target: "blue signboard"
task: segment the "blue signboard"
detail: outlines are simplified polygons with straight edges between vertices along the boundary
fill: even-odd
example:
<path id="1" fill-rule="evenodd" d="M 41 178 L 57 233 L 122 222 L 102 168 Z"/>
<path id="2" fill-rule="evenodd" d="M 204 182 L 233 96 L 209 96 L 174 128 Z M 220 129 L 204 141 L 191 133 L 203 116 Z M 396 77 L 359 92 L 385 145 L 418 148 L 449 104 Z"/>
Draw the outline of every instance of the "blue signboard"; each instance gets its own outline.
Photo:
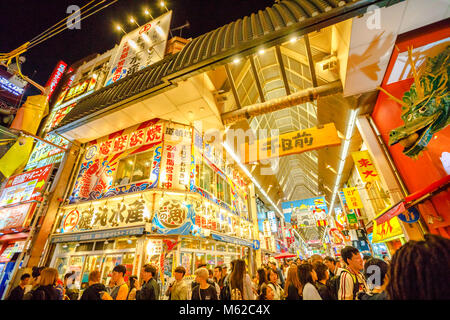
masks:
<path id="1" fill-rule="evenodd" d="M 253 249 L 255 250 L 259 250 L 260 248 L 260 241 L 258 240 L 253 240 Z"/>
<path id="2" fill-rule="evenodd" d="M 215 240 L 231 243 L 245 246 L 254 248 L 253 247 L 254 243 L 251 242 L 246 240 L 229 236 L 216 234 L 217 233 L 211 233 L 211 237 Z"/>
<path id="3" fill-rule="evenodd" d="M 402 221 L 408 223 L 413 223 L 418 221 L 420 217 L 420 214 L 417 208 L 413 207 L 411 207 L 405 212 L 398 215 L 398 218 Z"/>
<path id="4" fill-rule="evenodd" d="M 305 211 L 314 212 L 319 215 L 321 213 L 328 215 L 328 210 L 325 199 L 322 195 L 321 197 L 312 198 L 293 201 L 285 202 L 282 203 L 282 207 L 286 222 L 291 224 L 291 217 L 293 212 L 297 210 L 301 211 Z"/>

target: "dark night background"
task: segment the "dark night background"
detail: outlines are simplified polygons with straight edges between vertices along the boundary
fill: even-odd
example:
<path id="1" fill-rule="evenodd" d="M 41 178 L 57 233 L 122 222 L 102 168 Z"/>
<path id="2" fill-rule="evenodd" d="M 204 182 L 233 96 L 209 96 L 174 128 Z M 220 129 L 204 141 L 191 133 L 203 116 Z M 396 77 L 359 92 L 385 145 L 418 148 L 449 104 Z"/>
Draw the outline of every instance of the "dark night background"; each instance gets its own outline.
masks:
<path id="1" fill-rule="evenodd" d="M 40 84 L 45 85 L 57 62 L 62 59 L 69 65 L 93 53 L 102 53 L 114 47 L 120 40 L 123 34 L 113 28 L 116 23 L 120 23 L 127 32 L 133 30 L 136 26 L 129 23 L 129 18 L 132 14 L 141 26 L 147 19 L 143 12 L 145 7 L 149 8 L 155 18 L 166 11 L 159 6 L 159 0 L 120 0 L 105 9 L 81 21 L 81 30 L 65 30 L 54 37 L 33 48 L 24 55 L 27 60 L 22 66 L 23 73 Z M 0 34 L 0 52 L 8 52 L 28 41 L 67 16 L 66 9 L 71 5 L 83 6 L 90 1 L 84 0 L 16 0 L 12 1 L 0 0 L 1 21 Z M 182 34 L 183 38 L 193 38 L 257 11 L 273 4 L 275 0 L 166 0 L 166 5 L 173 13 L 171 28 L 179 27 L 189 21 L 191 25 L 189 29 L 183 29 Z M 38 90 L 28 89 L 26 95 L 33 94 L 38 94 Z M 174 31 L 172 35 L 179 35 L 179 31 Z"/>

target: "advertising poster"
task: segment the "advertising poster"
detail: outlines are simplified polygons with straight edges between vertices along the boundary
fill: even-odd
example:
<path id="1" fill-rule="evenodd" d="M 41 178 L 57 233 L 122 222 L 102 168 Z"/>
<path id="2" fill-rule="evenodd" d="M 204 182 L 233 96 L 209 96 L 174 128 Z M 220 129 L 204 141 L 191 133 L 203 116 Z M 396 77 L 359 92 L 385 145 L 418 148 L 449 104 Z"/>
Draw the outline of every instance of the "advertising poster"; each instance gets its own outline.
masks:
<path id="1" fill-rule="evenodd" d="M 172 10 L 150 22 L 128 33 L 123 37 L 116 53 L 110 60 L 111 68 L 105 84 L 107 86 L 116 82 L 123 78 L 132 74 L 163 59 L 165 53 L 172 15 Z"/>
<path id="2" fill-rule="evenodd" d="M 10 207 L 0 208 L 0 230 L 17 229 L 25 227 L 29 225 L 30 219 L 36 207 L 36 203 L 27 203 L 14 206 Z"/>
<path id="3" fill-rule="evenodd" d="M 50 164 L 49 165 L 16 175 L 9 178 L 0 196 L 0 206 L 4 206 L 32 200 L 34 200 L 41 195 L 54 165 Z"/>
<path id="4" fill-rule="evenodd" d="M 64 150 L 60 149 L 39 140 L 36 144 L 31 154 L 27 164 L 24 171 L 27 171 L 46 166 L 47 165 L 60 162 L 63 159 L 65 152 Z M 69 144 L 69 141 L 58 135 L 50 133 L 45 135 L 44 140 L 45 140 L 62 147 L 63 148 L 67 148 Z"/>
<path id="5" fill-rule="evenodd" d="M 188 204 L 183 197 L 169 196 L 162 197 L 158 195 L 157 200 L 157 205 L 155 214 L 152 222 L 158 234 L 171 235 L 189 235 L 194 227 L 195 223 L 196 212 L 201 210 L 201 204 L 198 200 Z"/>
<path id="6" fill-rule="evenodd" d="M 317 220 L 327 220 L 328 210 L 325 199 L 322 195 L 322 197 L 311 198 L 307 199 L 285 202 L 282 203 L 282 208 L 285 219 L 286 222 L 299 227 L 309 227 L 317 225 Z"/>

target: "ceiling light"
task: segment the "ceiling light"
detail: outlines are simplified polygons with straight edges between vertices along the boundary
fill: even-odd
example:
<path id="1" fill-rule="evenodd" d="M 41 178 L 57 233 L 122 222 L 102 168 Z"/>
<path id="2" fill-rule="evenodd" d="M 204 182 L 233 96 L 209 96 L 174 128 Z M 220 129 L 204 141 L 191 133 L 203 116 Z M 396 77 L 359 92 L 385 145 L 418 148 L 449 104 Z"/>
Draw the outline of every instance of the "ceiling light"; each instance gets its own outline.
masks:
<path id="1" fill-rule="evenodd" d="M 265 52 L 265 50 L 263 49 L 261 49 L 257 52 L 261 55 L 263 55 Z"/>
<path id="2" fill-rule="evenodd" d="M 234 64 L 238 64 L 240 61 L 240 59 L 239 58 L 235 58 L 233 61 Z"/>
<path id="3" fill-rule="evenodd" d="M 295 37 L 291 37 L 289 41 L 291 42 L 289 43 L 294 43 L 298 40 L 297 37 L 293 36 Z"/>
<path id="4" fill-rule="evenodd" d="M 137 51 L 138 47 L 135 41 L 130 39 L 129 38 L 128 43 L 135 51 L 136 49 Z"/>

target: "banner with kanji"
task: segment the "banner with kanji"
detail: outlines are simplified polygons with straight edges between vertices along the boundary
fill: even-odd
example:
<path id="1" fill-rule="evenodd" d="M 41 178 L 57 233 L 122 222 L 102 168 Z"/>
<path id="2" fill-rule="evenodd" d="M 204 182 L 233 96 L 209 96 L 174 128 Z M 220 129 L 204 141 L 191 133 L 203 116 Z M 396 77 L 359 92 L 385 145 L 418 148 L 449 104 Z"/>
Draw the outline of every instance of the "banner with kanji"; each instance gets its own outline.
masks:
<path id="1" fill-rule="evenodd" d="M 403 234 L 403 232 L 399 221 L 397 217 L 393 217 L 393 218 L 380 224 L 377 224 L 376 220 L 373 221 L 373 238 L 372 242 L 375 243 L 387 241 L 387 240 L 392 238 Z"/>
<path id="2" fill-rule="evenodd" d="M 365 182 L 371 182 L 379 180 L 379 176 L 372 159 L 369 153 L 366 149 L 365 151 L 352 152 L 352 157 L 360 175 L 361 179 Z"/>
<path id="3" fill-rule="evenodd" d="M 349 209 L 353 210 L 354 209 L 359 209 L 363 208 L 363 206 L 359 193 L 356 188 L 357 187 L 352 187 L 348 188 L 343 188 L 344 195 Z"/>
<path id="4" fill-rule="evenodd" d="M 250 144 L 247 143 L 241 146 L 241 152 L 243 163 L 246 163 L 258 161 L 295 154 L 330 146 L 337 146 L 341 144 L 341 141 L 338 136 L 334 123 L 329 123 L 320 128 L 315 127 L 293 132 L 283 134 L 276 137 L 256 141 Z"/>

